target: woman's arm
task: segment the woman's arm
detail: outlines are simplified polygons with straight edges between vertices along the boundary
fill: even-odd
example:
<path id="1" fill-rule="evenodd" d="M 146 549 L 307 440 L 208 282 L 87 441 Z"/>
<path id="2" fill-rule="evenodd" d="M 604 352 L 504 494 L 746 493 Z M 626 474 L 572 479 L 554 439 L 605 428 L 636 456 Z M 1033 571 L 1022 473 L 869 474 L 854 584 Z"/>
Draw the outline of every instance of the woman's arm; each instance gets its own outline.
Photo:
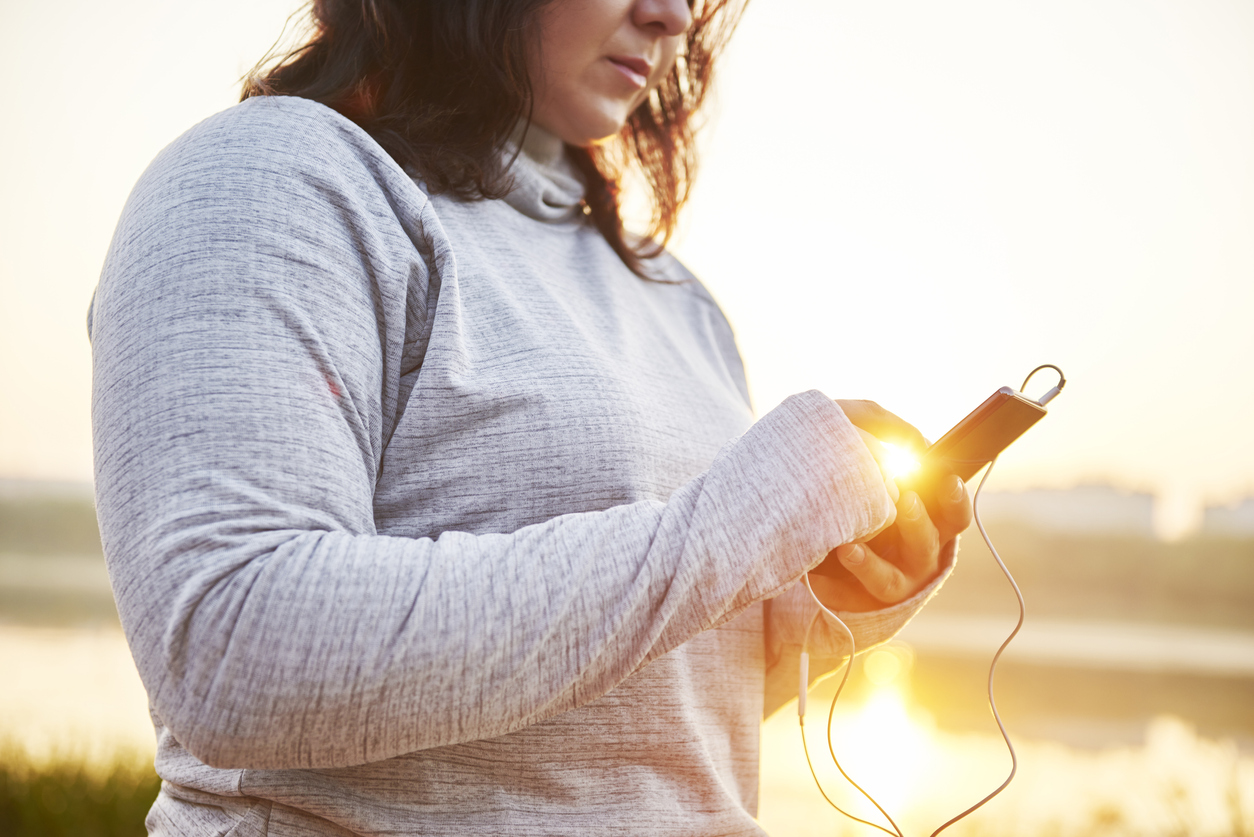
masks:
<path id="1" fill-rule="evenodd" d="M 278 107 L 263 102 L 208 121 L 164 153 L 136 187 L 119 227 L 93 307 L 94 420 L 98 512 L 119 612 L 155 713 L 192 755 L 220 767 L 330 767 L 370 762 L 429 747 L 501 735 L 597 698 L 649 661 L 787 586 L 833 547 L 877 531 L 892 512 L 878 469 L 839 408 L 817 392 L 794 396 L 723 449 L 708 470 L 661 502 L 645 502 L 555 519 L 503 535 L 445 533 L 435 540 L 379 536 L 374 530 L 373 489 L 397 410 L 398 378 L 422 359 L 410 336 L 428 315 L 427 295 L 441 271 L 455 269 L 436 220 L 420 194 L 386 187 L 399 170 L 333 120 L 267 125 Z"/>

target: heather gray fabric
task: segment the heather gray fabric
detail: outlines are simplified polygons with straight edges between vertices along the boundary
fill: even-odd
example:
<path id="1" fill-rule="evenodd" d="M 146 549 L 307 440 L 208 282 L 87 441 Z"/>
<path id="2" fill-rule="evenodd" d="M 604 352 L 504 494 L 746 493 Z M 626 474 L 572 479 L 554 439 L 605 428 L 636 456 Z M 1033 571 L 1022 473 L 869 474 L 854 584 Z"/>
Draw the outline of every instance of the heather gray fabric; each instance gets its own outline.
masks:
<path id="1" fill-rule="evenodd" d="M 97 505 L 113 587 L 156 724 L 163 789 L 148 820 L 151 833 L 185 835 L 756 834 L 758 735 L 768 663 L 793 657 L 799 626 L 815 612 L 793 593 L 775 619 L 762 602 L 788 589 L 830 549 L 879 527 L 891 507 L 876 467 L 838 407 L 820 393 L 799 394 L 753 424 L 733 335 L 708 293 L 668 256 L 657 266 L 672 282 L 644 282 L 627 271 L 579 209 L 581 185 L 550 138 L 527 136 L 516 191 L 507 200 L 472 203 L 428 197 L 366 134 L 330 110 L 301 99 L 253 99 L 201 123 L 165 150 L 138 183 L 117 229 L 92 308 Z M 936 586 L 905 604 L 849 619 L 864 646 L 892 635 Z"/>

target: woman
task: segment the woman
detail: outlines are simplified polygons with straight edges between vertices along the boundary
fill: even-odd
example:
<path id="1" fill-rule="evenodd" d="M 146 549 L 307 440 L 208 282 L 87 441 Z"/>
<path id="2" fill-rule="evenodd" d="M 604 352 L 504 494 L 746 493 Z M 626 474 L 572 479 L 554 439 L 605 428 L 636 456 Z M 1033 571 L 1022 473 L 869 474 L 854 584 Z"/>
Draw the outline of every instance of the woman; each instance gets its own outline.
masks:
<path id="1" fill-rule="evenodd" d="M 797 579 L 820 563 L 817 592 L 846 615 L 861 649 L 889 637 L 923 604 L 952 564 L 954 536 L 969 520 L 964 487 L 947 484 L 935 500 L 936 523 L 913 492 L 894 498 L 858 428 L 909 437 L 913 429 L 873 405 L 802 393 L 753 423 L 733 335 L 711 297 L 672 257 L 623 233 L 611 177 L 615 153 L 635 154 L 655 192 L 655 237 L 665 240 L 692 179 L 691 123 L 731 10 L 670 0 L 441 1 L 319 0 L 312 41 L 249 83 L 244 103 L 199 124 L 162 153 L 137 185 L 120 222 L 92 308 L 98 511 L 119 611 L 151 702 L 163 788 L 147 822 L 151 834 L 755 834 L 759 719 L 794 690 L 799 639 L 816 612 Z M 837 661 L 845 647 L 835 632 L 817 631 L 811 646 Z"/>

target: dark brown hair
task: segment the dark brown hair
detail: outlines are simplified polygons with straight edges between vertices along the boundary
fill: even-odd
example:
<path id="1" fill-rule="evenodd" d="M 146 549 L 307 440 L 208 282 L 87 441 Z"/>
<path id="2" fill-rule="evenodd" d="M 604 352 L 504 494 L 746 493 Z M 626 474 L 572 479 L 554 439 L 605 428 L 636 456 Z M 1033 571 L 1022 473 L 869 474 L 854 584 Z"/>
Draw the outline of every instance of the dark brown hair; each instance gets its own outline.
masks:
<path id="1" fill-rule="evenodd" d="M 242 98 L 272 95 L 300 96 L 330 106 L 358 124 L 406 169 L 418 174 L 433 194 L 447 193 L 469 199 L 502 198 L 511 188 L 505 148 L 518 122 L 530 119 L 533 96 L 526 70 L 526 54 L 536 34 L 537 12 L 551 0 L 312 0 L 308 10 L 314 28 L 306 41 L 292 50 L 267 56 L 246 79 Z M 585 199 L 591 218 L 614 250 L 633 271 L 644 276 L 642 260 L 659 254 L 673 233 L 696 174 L 695 116 L 709 92 L 714 61 L 736 25 L 744 3 L 737 0 L 689 0 L 694 20 L 675 66 L 655 91 L 632 114 L 616 141 L 574 150 L 574 159 L 589 184 Z M 645 240 L 628 242 L 620 214 L 619 183 L 631 166 L 638 167 L 651 196 L 652 216 Z"/>

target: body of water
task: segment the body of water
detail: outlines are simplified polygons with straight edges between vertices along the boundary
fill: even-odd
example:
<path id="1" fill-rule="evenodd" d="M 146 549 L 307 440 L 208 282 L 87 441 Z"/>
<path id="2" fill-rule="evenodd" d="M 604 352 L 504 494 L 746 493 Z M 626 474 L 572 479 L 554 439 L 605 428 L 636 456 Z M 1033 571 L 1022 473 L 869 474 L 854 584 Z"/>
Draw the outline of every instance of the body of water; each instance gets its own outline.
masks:
<path id="1" fill-rule="evenodd" d="M 1029 617 L 1005 653 L 1005 660 L 1074 668 L 1095 668 L 1107 671 L 1157 672 L 1254 678 L 1254 632 L 1177 625 Z M 963 615 L 925 610 L 898 637 L 923 652 L 973 657 L 990 657 L 1015 626 L 1013 618 Z"/>
<path id="2" fill-rule="evenodd" d="M 1254 831 L 1254 759 L 1242 755 L 1233 740 L 1200 735 L 1187 719 L 1159 716 L 1146 721 L 1123 721 L 1137 727 L 1136 742 L 1078 747 L 1019 733 L 1018 717 L 1010 722 L 1020 757 L 1020 774 L 1004 795 L 949 834 L 1027 837 L 1077 834 L 1230 835 Z M 0 625 L 0 670 L 18 673 L 0 688 L 0 735 L 38 761 L 71 760 L 107 764 L 118 759 L 151 759 L 154 743 L 144 693 L 121 631 L 115 626 L 82 628 L 11 625 Z M 958 698 L 984 719 L 983 731 L 962 731 L 941 725 L 922 694 L 911 694 L 909 665 L 882 688 L 868 686 L 861 663 L 856 669 L 851 690 L 838 707 L 832 742 L 845 767 L 897 816 L 908 834 L 924 834 L 998 785 L 1010 768 L 1005 747 L 990 725 L 979 688 Z M 787 707 L 763 724 L 760 819 L 767 831 L 780 837 L 823 837 L 872 833 L 866 827 L 849 824 L 823 801 L 807 769 L 794 707 Z M 1027 660 L 1050 663 L 1055 682 L 1071 677 L 1058 661 L 1086 667 L 1099 665 L 1089 646 L 1104 648 L 1117 665 L 1198 667 L 1195 643 L 1213 642 L 1211 634 L 1189 632 L 1157 642 L 1152 627 L 1054 623 L 1035 625 L 1015 660 L 1008 660 L 1007 676 Z M 906 634 L 920 661 L 966 655 L 979 670 L 1009 627 L 1001 621 L 933 616 L 913 624 Z M 876 813 L 845 783 L 828 758 L 823 725 L 831 681 L 812 694 L 807 734 L 816 769 L 830 796 L 849 810 L 872 819 Z M 1212 666 L 1230 681 L 1248 646 L 1228 635 L 1233 653 Z M 1091 724 L 1099 737 L 1111 727 L 1077 716 L 1072 721 Z M 1082 650 L 1071 658 L 1062 653 L 1073 646 Z"/>

